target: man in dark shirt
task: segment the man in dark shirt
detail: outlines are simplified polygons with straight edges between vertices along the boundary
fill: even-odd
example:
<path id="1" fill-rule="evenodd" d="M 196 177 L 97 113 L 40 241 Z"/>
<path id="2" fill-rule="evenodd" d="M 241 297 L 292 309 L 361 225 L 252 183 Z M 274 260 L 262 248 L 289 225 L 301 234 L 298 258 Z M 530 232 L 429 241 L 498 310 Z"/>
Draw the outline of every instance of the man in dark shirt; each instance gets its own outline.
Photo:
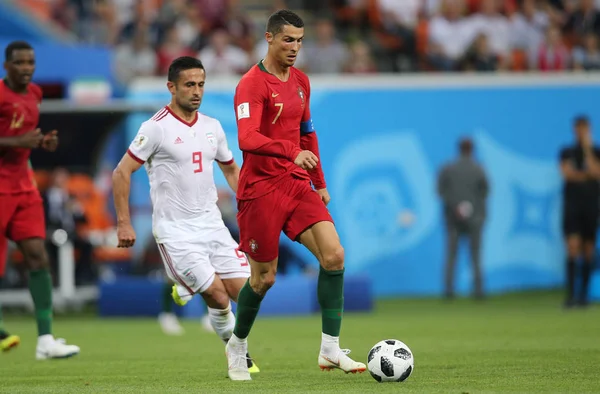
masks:
<path id="1" fill-rule="evenodd" d="M 567 249 L 567 292 L 566 307 L 581 306 L 587 305 L 588 287 L 594 260 L 596 237 L 598 224 L 600 192 L 600 147 L 594 146 L 592 139 L 589 120 L 584 116 L 575 118 L 574 125 L 576 143 L 561 150 L 560 157 L 560 168 L 564 180 L 563 197 L 563 227 Z M 576 272 L 576 261 L 583 256 L 583 264 L 581 268 L 581 284 L 580 291 L 575 295 L 574 287 Z"/>

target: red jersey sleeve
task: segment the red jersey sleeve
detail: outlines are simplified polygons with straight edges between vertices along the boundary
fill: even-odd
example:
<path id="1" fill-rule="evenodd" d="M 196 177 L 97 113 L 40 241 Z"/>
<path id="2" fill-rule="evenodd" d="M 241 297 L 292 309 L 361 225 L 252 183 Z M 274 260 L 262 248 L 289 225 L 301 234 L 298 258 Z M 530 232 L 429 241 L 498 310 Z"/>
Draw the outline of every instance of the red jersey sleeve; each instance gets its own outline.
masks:
<path id="1" fill-rule="evenodd" d="M 238 137 L 239 147 L 241 151 L 259 155 L 286 158 L 292 162 L 301 151 L 297 145 L 290 141 L 284 140 L 272 139 L 262 134 L 260 129 L 263 115 L 263 108 L 266 101 L 266 87 L 261 78 L 251 74 L 247 74 L 240 82 L 236 89 L 234 100 L 238 130 Z"/>
<path id="2" fill-rule="evenodd" d="M 322 163 L 319 151 L 318 140 L 314 127 L 310 112 L 310 83 L 308 78 L 306 75 L 302 75 L 305 88 L 306 101 L 300 129 L 301 131 L 300 145 L 303 150 L 309 150 L 319 158 L 319 161 L 316 168 L 308 172 L 309 175 L 315 189 L 319 190 L 320 189 L 326 188 L 326 184 L 322 167 Z"/>
<path id="3" fill-rule="evenodd" d="M 43 98 L 43 92 L 40 86 L 33 83 L 32 82 L 29 86 L 29 87 L 34 94 L 38 101 L 38 103 L 41 103 Z"/>

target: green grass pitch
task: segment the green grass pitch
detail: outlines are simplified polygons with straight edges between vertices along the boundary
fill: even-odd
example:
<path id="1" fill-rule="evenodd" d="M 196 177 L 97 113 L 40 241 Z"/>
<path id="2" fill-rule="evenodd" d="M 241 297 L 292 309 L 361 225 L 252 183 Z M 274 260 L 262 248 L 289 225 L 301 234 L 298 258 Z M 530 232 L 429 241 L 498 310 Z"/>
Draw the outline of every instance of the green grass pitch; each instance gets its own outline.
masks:
<path id="1" fill-rule="evenodd" d="M 372 314 L 346 314 L 342 331 L 342 347 L 352 348 L 352 357 L 365 361 L 370 347 L 382 339 L 395 338 L 406 342 L 415 354 L 415 369 L 411 377 L 403 383 L 378 383 L 368 374 L 347 375 L 339 371 L 321 372 L 316 364 L 320 336 L 320 319 L 318 315 L 299 318 L 258 318 L 250 338 L 250 351 L 262 370 L 251 382 L 232 382 L 227 379 L 224 348 L 214 334 L 204 332 L 197 321 L 184 321 L 186 334 L 180 338 L 163 336 L 155 319 L 101 319 L 93 317 L 58 316 L 55 323 L 55 333 L 82 347 L 81 355 L 69 360 L 34 361 L 35 325 L 29 317 L 7 315 L 5 321 L 8 330 L 22 336 L 22 346 L 6 354 L 0 354 L 0 393 L 221 393 L 283 393 L 292 392 L 315 393 L 401 393 L 562 392 L 583 393 L 600 392 L 600 307 L 593 306 L 586 310 L 562 311 L 560 293 L 534 293 L 499 296 L 482 303 L 461 299 L 450 303 L 438 300 L 402 300 L 380 301 Z"/>

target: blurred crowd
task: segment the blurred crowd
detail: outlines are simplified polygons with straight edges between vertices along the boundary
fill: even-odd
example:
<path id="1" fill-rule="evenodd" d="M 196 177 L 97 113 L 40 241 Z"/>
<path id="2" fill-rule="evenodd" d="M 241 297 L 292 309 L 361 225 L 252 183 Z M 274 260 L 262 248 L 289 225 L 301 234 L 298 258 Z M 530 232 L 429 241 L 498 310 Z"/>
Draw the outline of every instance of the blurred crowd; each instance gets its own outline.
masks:
<path id="1" fill-rule="evenodd" d="M 289 8 L 299 11 L 304 18 L 307 26 L 303 50 L 298 58 L 297 66 L 312 74 L 436 71 L 511 71 L 537 70 L 544 71 L 591 70 L 600 68 L 600 52 L 598 48 L 598 35 L 600 31 L 600 0 L 95 0 L 52 0 L 48 17 L 85 43 L 115 47 L 115 72 L 121 81 L 126 82 L 137 76 L 164 75 L 171 60 L 182 55 L 197 55 L 204 63 L 209 74 L 233 75 L 243 73 L 265 54 L 266 44 L 263 38 L 265 21 L 271 11 L 281 8 Z"/>

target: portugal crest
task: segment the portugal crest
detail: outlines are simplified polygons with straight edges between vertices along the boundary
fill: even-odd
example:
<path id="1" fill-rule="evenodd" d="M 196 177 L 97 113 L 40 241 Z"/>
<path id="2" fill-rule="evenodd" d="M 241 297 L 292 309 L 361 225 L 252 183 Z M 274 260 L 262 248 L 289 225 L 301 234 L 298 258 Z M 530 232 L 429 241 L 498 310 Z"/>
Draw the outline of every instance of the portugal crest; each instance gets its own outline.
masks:
<path id="1" fill-rule="evenodd" d="M 258 246 L 257 242 L 253 239 L 252 238 L 249 242 L 249 246 L 252 253 L 256 253 Z"/>
<path id="2" fill-rule="evenodd" d="M 301 87 L 299 85 L 298 88 L 298 94 L 302 102 L 302 108 L 306 107 L 305 106 L 305 94 Z"/>

